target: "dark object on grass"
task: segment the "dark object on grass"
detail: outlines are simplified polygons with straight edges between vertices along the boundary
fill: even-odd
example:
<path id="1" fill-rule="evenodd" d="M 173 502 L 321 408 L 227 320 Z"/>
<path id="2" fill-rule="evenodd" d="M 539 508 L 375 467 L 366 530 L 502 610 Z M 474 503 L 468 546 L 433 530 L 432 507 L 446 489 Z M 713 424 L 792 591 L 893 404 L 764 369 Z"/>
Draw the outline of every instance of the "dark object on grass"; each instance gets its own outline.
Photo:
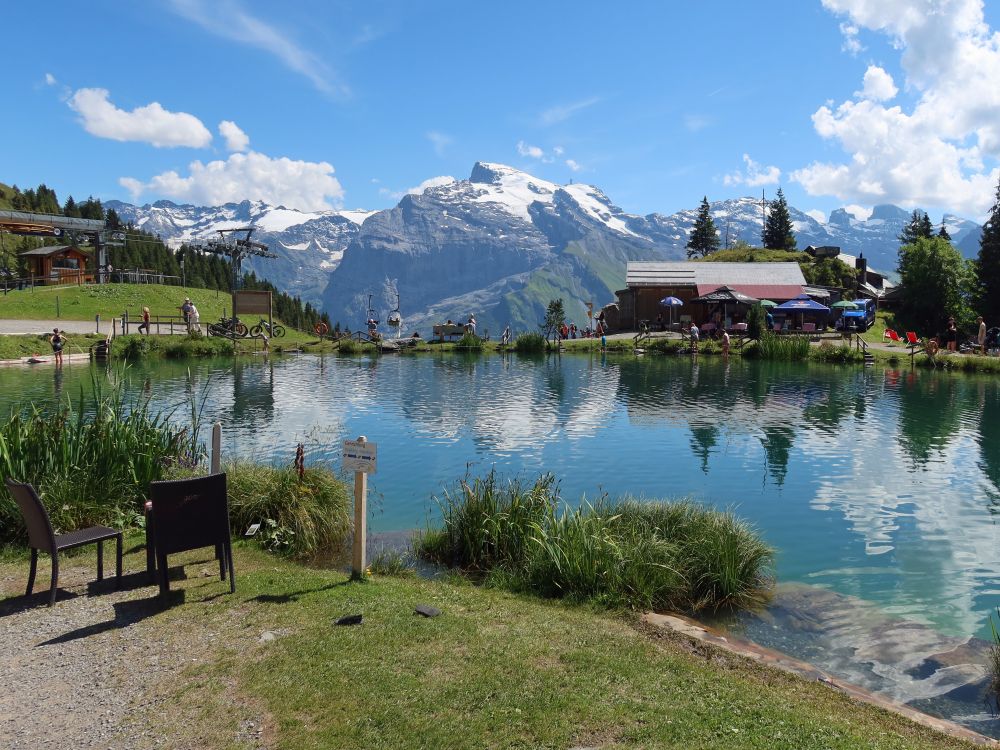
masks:
<path id="1" fill-rule="evenodd" d="M 207 476 L 181 480 L 150 482 L 150 494 L 152 503 L 151 518 L 153 522 L 152 541 L 155 550 L 157 571 L 160 585 L 160 595 L 165 596 L 169 591 L 167 555 L 205 547 L 215 547 L 220 562 L 220 579 L 225 581 L 228 566 L 231 594 L 236 592 L 232 557 L 227 490 L 227 478 L 225 472 Z"/>
<path id="2" fill-rule="evenodd" d="M 333 623 L 338 626 L 352 626 L 361 624 L 363 620 L 363 614 L 356 614 L 352 615 L 342 616 Z"/>
<path id="3" fill-rule="evenodd" d="M 36 574 L 38 551 L 47 552 L 51 557 L 51 585 L 49 606 L 53 606 L 56 600 L 59 568 L 58 561 L 59 551 L 96 543 L 98 548 L 97 579 L 103 581 L 103 541 L 115 538 L 117 544 L 116 565 L 116 588 L 120 587 L 122 571 L 122 532 L 106 527 L 97 526 L 58 535 L 54 534 L 49 517 L 33 485 L 16 482 L 8 477 L 5 484 L 19 506 L 27 528 L 31 552 L 30 573 L 25 596 L 31 595 Z"/>
<path id="4" fill-rule="evenodd" d="M 428 605 L 418 604 L 413 612 L 427 618 L 431 618 L 439 616 L 441 613 L 440 609 Z"/>

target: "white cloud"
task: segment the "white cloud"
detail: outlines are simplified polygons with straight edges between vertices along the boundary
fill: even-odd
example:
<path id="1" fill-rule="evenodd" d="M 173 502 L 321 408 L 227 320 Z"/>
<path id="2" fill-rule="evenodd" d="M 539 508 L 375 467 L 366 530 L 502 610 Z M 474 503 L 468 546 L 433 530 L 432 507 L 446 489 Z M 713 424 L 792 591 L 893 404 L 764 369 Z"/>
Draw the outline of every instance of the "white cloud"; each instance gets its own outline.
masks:
<path id="1" fill-rule="evenodd" d="M 692 114 L 686 114 L 683 118 L 684 125 L 686 129 L 692 132 L 698 132 L 708 127 L 713 123 L 713 119 L 709 116 L 705 115 L 690 113 Z"/>
<path id="2" fill-rule="evenodd" d="M 544 156 L 544 151 L 540 147 L 527 144 L 522 140 L 517 143 L 517 152 L 522 156 L 537 159 L 542 159 Z"/>
<path id="3" fill-rule="evenodd" d="M 803 212 L 814 219 L 818 222 L 822 224 L 826 223 L 827 219 L 826 214 L 822 210 L 816 209 L 811 209 Z"/>
<path id="4" fill-rule="evenodd" d="M 745 172 L 737 170 L 723 177 L 723 183 L 727 186 L 744 185 L 750 187 L 758 187 L 771 184 L 777 184 L 781 176 L 781 170 L 776 166 L 764 166 L 753 160 L 748 154 L 743 154 L 743 160 L 746 166 Z"/>
<path id="5" fill-rule="evenodd" d="M 175 13 L 197 24 L 205 30 L 218 36 L 264 50 L 279 59 L 286 67 L 306 77 L 317 89 L 330 94 L 346 95 L 350 92 L 346 85 L 334 81 L 334 77 L 328 66 L 321 59 L 274 26 L 252 15 L 242 8 L 237 0 L 170 0 L 169 5 Z"/>
<path id="6" fill-rule="evenodd" d="M 896 96 L 898 90 L 891 75 L 881 67 L 871 64 L 866 71 L 863 78 L 863 89 L 859 92 L 855 92 L 855 96 L 876 101 L 884 101 L 889 100 Z"/>
<path id="7" fill-rule="evenodd" d="M 558 146 L 553 147 L 553 153 L 557 156 L 562 156 L 564 153 L 565 149 L 561 146 L 556 145 Z"/>
<path id="8" fill-rule="evenodd" d="M 237 152 L 246 151 L 249 146 L 250 140 L 247 134 L 233 121 L 224 120 L 219 123 L 218 129 L 221 136 L 225 139 L 227 150 Z"/>
<path id="9" fill-rule="evenodd" d="M 833 195 L 860 203 L 891 202 L 912 206 L 945 207 L 980 216 L 991 206 L 999 173 L 995 163 L 1000 154 L 1000 70 L 1000 37 L 985 22 L 982 0 L 881 0 L 822 0 L 826 9 L 845 16 L 847 24 L 885 34 L 899 52 L 907 88 L 920 96 L 912 107 L 887 106 L 869 97 L 820 107 L 812 117 L 817 134 L 840 145 L 848 157 L 841 163 L 812 163 L 791 175 L 811 194 Z"/>
<path id="10" fill-rule="evenodd" d="M 590 97 L 585 99 L 567 104 L 553 106 L 541 113 L 539 120 L 542 125 L 547 126 L 553 125 L 569 119 L 579 112 L 596 104 L 600 101 L 600 97 Z"/>
<path id="11" fill-rule="evenodd" d="M 52 74 L 47 72 L 44 77 L 45 84 L 51 86 L 57 84 L 57 80 Z"/>
<path id="12" fill-rule="evenodd" d="M 447 149 L 453 142 L 453 138 L 446 134 L 435 131 L 426 132 L 426 137 L 431 143 L 435 152 L 439 157 L 443 157 Z"/>
<path id="13" fill-rule="evenodd" d="M 856 25 L 848 23 L 841 23 L 839 28 L 843 38 L 842 50 L 847 52 L 855 56 L 865 49 L 858 38 L 859 29 Z"/>
<path id="14" fill-rule="evenodd" d="M 843 207 L 847 213 L 852 215 L 858 220 L 865 221 L 870 217 L 873 212 L 873 208 L 854 204 L 848 204 Z"/>
<path id="15" fill-rule="evenodd" d="M 565 162 L 566 166 L 570 168 L 574 173 L 579 171 L 583 168 L 579 163 L 572 159 L 567 159 Z"/>
<path id="16" fill-rule="evenodd" d="M 273 205 L 280 205 L 305 211 L 322 210 L 340 206 L 343 196 L 343 189 L 334 175 L 334 167 L 326 162 L 311 162 L 272 157 L 252 151 L 232 154 L 225 161 L 219 160 L 203 164 L 200 160 L 190 163 L 188 176 L 182 176 L 175 171 L 169 171 L 155 176 L 145 183 L 131 177 L 122 177 L 118 182 L 132 193 L 133 199 L 146 192 L 180 201 L 203 205 L 214 205 L 245 200 L 262 200 Z"/>
<path id="17" fill-rule="evenodd" d="M 198 148 L 211 144 L 212 135 L 197 117 L 187 113 L 168 111 L 156 102 L 135 109 L 130 112 L 118 108 L 110 102 L 108 90 L 97 88 L 84 88 L 76 91 L 68 101 L 69 106 L 80 115 L 81 122 L 85 130 L 92 135 L 119 141 L 133 141 L 146 142 L 158 147 L 183 146 Z"/>

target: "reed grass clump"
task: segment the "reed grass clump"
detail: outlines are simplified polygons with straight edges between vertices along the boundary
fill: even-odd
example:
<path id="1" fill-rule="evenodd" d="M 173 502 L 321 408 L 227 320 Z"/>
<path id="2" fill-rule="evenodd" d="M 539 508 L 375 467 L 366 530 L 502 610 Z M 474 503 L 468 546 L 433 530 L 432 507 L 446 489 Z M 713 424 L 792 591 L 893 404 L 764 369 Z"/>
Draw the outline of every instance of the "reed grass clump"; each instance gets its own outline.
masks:
<path id="1" fill-rule="evenodd" d="M 462 482 L 439 501 L 443 525 L 427 531 L 417 543 L 419 553 L 430 559 L 469 572 L 493 585 L 550 597 L 592 601 L 604 606 L 694 611 L 753 607 L 765 599 L 770 588 L 773 551 L 750 526 L 733 515 L 686 501 L 671 502 L 604 499 L 572 509 L 560 500 L 556 480 L 545 474 L 529 484 L 519 479 L 502 479 L 492 472 L 485 477 Z"/>
<path id="2" fill-rule="evenodd" d="M 348 338 L 344 338 L 340 342 L 337 349 L 338 353 L 348 355 L 354 355 L 360 353 L 361 349 L 361 345 L 352 339 Z"/>
<path id="3" fill-rule="evenodd" d="M 811 352 L 811 358 L 817 361 L 829 363 L 845 364 L 852 363 L 860 363 L 864 361 L 864 353 L 846 344 L 835 345 L 828 341 L 824 341 Z"/>
<path id="4" fill-rule="evenodd" d="M 353 503 L 351 491 L 330 469 L 322 466 L 307 467 L 301 479 L 293 467 L 276 467 L 238 461 L 222 467 L 227 474 L 231 526 L 234 534 L 240 537 L 253 523 L 260 523 L 259 542 L 270 551 L 297 556 L 307 556 L 322 551 L 336 551 L 345 541 L 351 528 L 350 514 Z"/>
<path id="5" fill-rule="evenodd" d="M 802 335 L 779 335 L 772 332 L 764 332 L 752 350 L 759 359 L 775 361 L 800 361 L 809 358 L 810 344 L 808 336 Z"/>
<path id="6" fill-rule="evenodd" d="M 470 332 L 467 332 L 456 342 L 455 347 L 461 349 L 477 351 L 482 351 L 484 348 L 484 341 L 476 335 Z"/>
<path id="7" fill-rule="evenodd" d="M 546 351 L 547 346 L 547 342 L 545 338 L 541 333 L 535 332 L 526 332 L 518 335 L 514 342 L 514 350 L 520 353 L 542 353 Z"/>
<path id="8" fill-rule="evenodd" d="M 172 426 L 165 415 L 151 413 L 145 400 L 126 404 L 120 380 L 109 387 L 95 373 L 92 394 L 86 398 L 82 392 L 74 408 L 68 403 L 53 413 L 30 405 L 13 409 L 0 426 L 0 478 L 9 477 L 34 484 L 41 496 L 58 533 L 97 524 L 120 526 L 133 525 L 141 516 L 142 504 L 151 481 L 162 479 L 168 466 L 186 459 L 190 445 L 185 431 Z M 24 540 L 22 516 L 5 487 L 0 486 L 0 541 Z"/>

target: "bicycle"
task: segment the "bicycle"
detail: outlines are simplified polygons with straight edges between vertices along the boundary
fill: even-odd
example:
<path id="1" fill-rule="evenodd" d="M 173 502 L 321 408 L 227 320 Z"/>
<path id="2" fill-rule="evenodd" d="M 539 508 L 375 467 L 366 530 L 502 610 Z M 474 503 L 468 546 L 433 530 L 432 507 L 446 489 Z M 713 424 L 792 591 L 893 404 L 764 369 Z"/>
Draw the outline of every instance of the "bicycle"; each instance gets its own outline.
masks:
<path id="1" fill-rule="evenodd" d="M 241 322 L 236 318 L 230 318 L 222 317 L 218 323 L 208 324 L 208 335 L 228 337 L 236 337 L 243 338 L 249 335 L 249 330 L 246 325 Z"/>
<path id="2" fill-rule="evenodd" d="M 271 338 L 279 338 L 284 336 L 286 332 L 284 327 L 276 323 L 270 325 L 267 320 L 261 318 L 258 323 L 249 330 L 252 337 L 260 337 L 262 333 L 266 332 Z"/>

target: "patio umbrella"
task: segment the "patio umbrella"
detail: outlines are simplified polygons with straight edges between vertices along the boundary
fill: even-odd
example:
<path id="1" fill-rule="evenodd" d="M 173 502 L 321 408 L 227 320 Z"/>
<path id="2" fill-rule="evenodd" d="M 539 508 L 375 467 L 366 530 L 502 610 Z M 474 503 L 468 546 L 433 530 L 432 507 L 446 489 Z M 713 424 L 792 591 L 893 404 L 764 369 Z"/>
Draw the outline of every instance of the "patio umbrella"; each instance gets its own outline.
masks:
<path id="1" fill-rule="evenodd" d="M 770 300 L 764 299 L 760 299 L 757 304 L 766 309 L 768 308 L 772 308 L 776 307 L 778 303 Z"/>
<path id="2" fill-rule="evenodd" d="M 713 304 L 723 304 L 723 317 L 725 318 L 727 312 L 728 304 L 738 304 L 751 305 L 757 303 L 759 300 L 741 292 L 728 286 L 721 286 L 715 290 L 699 297 L 690 300 L 695 303 Z"/>
<path id="3" fill-rule="evenodd" d="M 829 308 L 811 299 L 808 295 L 803 294 L 778 306 L 776 306 L 775 311 L 792 312 L 829 312 Z"/>
<path id="4" fill-rule="evenodd" d="M 831 305 L 831 309 L 856 310 L 860 307 L 855 303 L 847 300 L 843 300 L 835 303 Z"/>
<path id="5" fill-rule="evenodd" d="M 673 324 L 673 307 L 678 307 L 683 305 L 683 301 L 673 296 L 668 296 L 660 300 L 659 304 L 662 306 L 666 306 L 670 308 L 670 323 Z"/>

